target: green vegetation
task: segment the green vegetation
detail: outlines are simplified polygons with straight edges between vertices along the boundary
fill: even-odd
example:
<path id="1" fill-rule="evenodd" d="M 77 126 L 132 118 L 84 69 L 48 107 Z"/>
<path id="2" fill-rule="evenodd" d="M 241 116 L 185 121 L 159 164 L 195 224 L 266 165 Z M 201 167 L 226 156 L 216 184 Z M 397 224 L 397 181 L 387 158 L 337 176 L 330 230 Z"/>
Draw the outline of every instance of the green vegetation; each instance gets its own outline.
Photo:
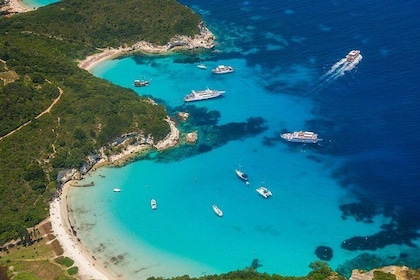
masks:
<path id="1" fill-rule="evenodd" d="M 74 263 L 75 262 L 71 259 L 67 257 L 64 257 L 60 256 L 55 259 L 55 263 L 56 262 L 61 265 L 68 267 L 71 267 Z"/>
<path id="2" fill-rule="evenodd" d="M 380 271 L 374 271 L 374 275 L 373 280 L 395 280 L 397 279 L 395 275 L 391 273 L 387 273 Z"/>
<path id="3" fill-rule="evenodd" d="M 125 133 L 136 132 L 153 135 L 155 141 L 164 138 L 170 131 L 165 119 L 167 112 L 163 106 L 151 104 L 148 100 L 139 97 L 132 90 L 119 87 L 100 79 L 77 67 L 77 61 L 97 51 L 97 47 L 115 47 L 127 45 L 143 40 L 162 45 L 177 34 L 191 35 L 198 32 L 199 16 L 173 0 L 143 0 L 103 1 L 65 0 L 34 11 L 0 19 L 0 138 L 0 169 L 3 173 L 0 177 L 0 245 L 13 239 L 19 239 L 30 243 L 30 235 L 26 229 L 38 223 L 48 216 L 48 203 L 57 191 L 57 175 L 60 170 L 83 167 L 88 156 Z M 59 96 L 59 100 L 50 111 L 40 116 L 53 102 Z"/>
<path id="4" fill-rule="evenodd" d="M 74 275 L 78 273 L 78 267 L 72 267 L 67 270 L 67 271 L 69 275 Z"/>
<path id="5" fill-rule="evenodd" d="M 312 271 L 306 276 L 301 277 L 289 276 L 283 276 L 275 274 L 261 273 L 257 272 L 254 268 L 250 268 L 243 270 L 235 271 L 223 274 L 217 275 L 210 275 L 204 276 L 197 278 L 190 277 L 187 275 L 176 277 L 171 278 L 153 277 L 148 278 L 148 280 L 217 280 L 222 279 L 237 280 L 241 279 L 256 280 L 262 280 L 266 279 L 275 280 L 317 280 L 315 279 L 324 280 L 345 280 L 345 278 L 332 271 L 326 263 L 320 262 L 315 262 L 310 265 Z"/>

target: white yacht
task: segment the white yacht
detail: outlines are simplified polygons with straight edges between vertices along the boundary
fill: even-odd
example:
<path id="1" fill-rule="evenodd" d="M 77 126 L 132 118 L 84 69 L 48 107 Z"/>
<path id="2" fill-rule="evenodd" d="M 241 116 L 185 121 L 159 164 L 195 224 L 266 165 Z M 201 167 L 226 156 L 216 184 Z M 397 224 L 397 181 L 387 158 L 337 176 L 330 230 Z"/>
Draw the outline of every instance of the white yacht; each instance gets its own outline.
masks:
<path id="1" fill-rule="evenodd" d="M 271 196 L 272 195 L 271 191 L 266 188 L 267 187 L 262 186 L 256 189 L 256 190 L 259 194 L 265 198 L 267 198 Z"/>
<path id="2" fill-rule="evenodd" d="M 114 187 L 113 192 L 121 192 L 121 189 L 119 188 L 115 188 Z"/>
<path id="3" fill-rule="evenodd" d="M 185 95 L 184 101 L 187 102 L 203 100 L 214 98 L 221 96 L 226 92 L 224 91 L 216 90 L 212 90 L 208 88 L 207 89 L 198 91 L 192 90 L 192 92 L 186 96 Z"/>
<path id="4" fill-rule="evenodd" d="M 248 175 L 245 173 L 237 169 L 236 168 L 235 172 L 240 179 L 244 181 L 248 184 L 249 183 L 248 180 Z"/>
<path id="5" fill-rule="evenodd" d="M 150 201 L 152 210 L 158 209 L 157 208 L 157 203 L 155 199 L 151 199 L 151 203 Z"/>
<path id="6" fill-rule="evenodd" d="M 309 143 L 317 143 L 318 141 L 322 141 L 322 139 L 319 139 L 317 134 L 313 132 L 305 131 L 295 131 L 297 132 L 289 133 L 285 133 L 280 135 L 281 137 L 282 138 L 290 142 Z"/>
<path id="7" fill-rule="evenodd" d="M 223 74 L 230 73 L 234 72 L 234 68 L 231 66 L 222 65 L 218 65 L 216 68 L 212 69 L 212 73 L 219 74 Z"/>
<path id="8" fill-rule="evenodd" d="M 218 215 L 220 217 L 224 216 L 223 215 L 223 213 L 221 209 L 219 209 L 217 205 L 213 204 L 212 206 L 213 210 L 217 216 Z"/>
<path id="9" fill-rule="evenodd" d="M 201 69 L 207 69 L 207 66 L 204 64 L 198 64 L 197 67 Z"/>

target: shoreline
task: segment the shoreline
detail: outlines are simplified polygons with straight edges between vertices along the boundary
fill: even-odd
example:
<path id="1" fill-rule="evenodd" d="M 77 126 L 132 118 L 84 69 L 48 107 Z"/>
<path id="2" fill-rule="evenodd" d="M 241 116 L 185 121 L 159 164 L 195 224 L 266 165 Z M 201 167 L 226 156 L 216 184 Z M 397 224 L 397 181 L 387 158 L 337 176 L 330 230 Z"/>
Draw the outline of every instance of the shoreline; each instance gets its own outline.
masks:
<path id="1" fill-rule="evenodd" d="M 24 4 L 23 4 L 21 0 L 8 0 L 5 5 L 3 9 L 5 10 L 3 11 L 8 11 L 8 13 L 14 15 L 12 14 L 21 13 L 32 11 L 36 9 L 34 8 L 32 8 Z"/>
<path id="2" fill-rule="evenodd" d="M 66 256 L 70 258 L 74 261 L 74 265 L 78 267 L 78 272 L 77 274 L 80 279 L 96 279 L 100 280 L 107 279 L 111 280 L 118 279 L 111 271 L 106 269 L 100 262 L 94 259 L 94 257 L 87 247 L 82 244 L 77 236 L 72 233 L 72 227 L 69 218 L 67 206 L 67 197 L 69 189 L 73 185 L 74 181 L 69 181 L 63 185 L 61 195 L 50 204 L 50 220 L 53 232 L 56 238 L 59 242 L 63 250 L 63 256 Z"/>
<path id="3" fill-rule="evenodd" d="M 117 275 L 94 257 L 90 249 L 85 245 L 81 241 L 74 232 L 74 230 L 70 220 L 67 200 L 69 189 L 74 186 L 79 181 L 73 176 L 70 180 L 65 182 L 62 186 L 59 196 L 50 203 L 50 215 L 49 219 L 52 227 L 53 233 L 63 249 L 63 256 L 67 256 L 74 260 L 75 264 L 79 269 L 78 276 L 80 279 L 111 280 L 121 279 Z M 128 163 L 137 156 L 150 150 L 150 146 L 146 145 L 128 145 L 123 151 L 118 154 L 99 161 L 93 166 L 89 172 L 94 172 L 105 166 L 121 166 Z M 166 138 L 153 145 L 157 151 L 162 151 L 174 147 L 179 143 L 179 137 L 180 133 L 173 122 L 168 117 L 167 121 L 172 129 Z"/>

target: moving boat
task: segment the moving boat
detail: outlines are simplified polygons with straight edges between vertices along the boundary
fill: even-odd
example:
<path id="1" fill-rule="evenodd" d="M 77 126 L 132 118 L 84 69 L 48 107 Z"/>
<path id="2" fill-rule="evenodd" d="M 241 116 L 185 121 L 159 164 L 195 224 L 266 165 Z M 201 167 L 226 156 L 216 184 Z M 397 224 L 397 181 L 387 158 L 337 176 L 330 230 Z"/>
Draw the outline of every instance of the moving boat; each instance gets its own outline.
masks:
<path id="1" fill-rule="evenodd" d="M 203 100 L 219 97 L 225 93 L 225 91 L 216 90 L 212 90 L 208 88 L 207 89 L 198 91 L 192 90 L 192 92 L 186 96 L 185 95 L 184 101 L 187 102 Z"/>
<path id="2" fill-rule="evenodd" d="M 151 206 L 152 210 L 158 209 L 157 208 L 157 203 L 155 199 L 151 199 Z"/>
<path id="3" fill-rule="evenodd" d="M 353 50 L 349 52 L 346 56 L 346 58 L 348 62 L 352 62 L 356 60 L 360 55 L 360 50 Z"/>
<path id="4" fill-rule="evenodd" d="M 148 86 L 150 82 L 150 80 L 134 80 L 134 85 L 137 87 L 141 87 Z"/>
<path id="5" fill-rule="evenodd" d="M 119 188 L 115 188 L 114 187 L 113 192 L 121 192 L 121 189 Z"/>
<path id="6" fill-rule="evenodd" d="M 317 143 L 318 141 L 322 141 L 322 139 L 319 139 L 317 134 L 313 133 L 315 132 L 303 131 L 296 131 L 298 132 L 289 133 L 285 133 L 280 135 L 281 137 L 282 138 L 290 142 L 309 143 Z"/>
<path id="7" fill-rule="evenodd" d="M 271 191 L 266 188 L 267 187 L 262 186 L 256 189 L 256 190 L 259 194 L 265 198 L 267 198 L 271 196 L 272 195 Z"/>
<path id="8" fill-rule="evenodd" d="M 204 64 L 198 64 L 197 67 L 201 69 L 207 69 L 207 66 Z"/>
<path id="9" fill-rule="evenodd" d="M 221 209 L 219 209 L 217 205 L 213 204 L 212 206 L 213 210 L 217 216 L 218 215 L 220 217 L 224 216 L 223 215 L 223 213 Z"/>
<path id="10" fill-rule="evenodd" d="M 235 172 L 240 179 L 244 181 L 248 184 L 249 184 L 248 179 L 248 175 L 245 173 L 237 169 L 236 168 Z"/>
<path id="11" fill-rule="evenodd" d="M 230 66 L 220 65 L 219 64 L 216 68 L 212 69 L 212 73 L 219 74 L 224 74 L 234 72 L 234 68 Z"/>

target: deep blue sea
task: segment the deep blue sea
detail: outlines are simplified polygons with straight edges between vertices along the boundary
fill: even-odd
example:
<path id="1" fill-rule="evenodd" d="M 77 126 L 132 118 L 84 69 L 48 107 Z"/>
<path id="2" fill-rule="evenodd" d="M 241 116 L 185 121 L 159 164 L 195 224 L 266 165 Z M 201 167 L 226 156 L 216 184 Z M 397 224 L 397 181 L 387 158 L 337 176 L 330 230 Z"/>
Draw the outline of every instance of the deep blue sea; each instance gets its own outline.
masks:
<path id="1" fill-rule="evenodd" d="M 217 38 L 217 46 L 211 51 L 191 51 L 163 56 L 140 55 L 104 62 L 93 70 L 94 75 L 137 92 L 141 96 L 147 96 L 164 105 L 182 133 L 198 131 L 199 139 L 196 145 L 183 144 L 172 150 L 153 153 L 122 168 L 105 168 L 87 176 L 86 182 L 95 181 L 94 188 L 72 188 L 70 195 L 73 222 L 81 239 L 101 261 L 126 279 L 144 279 L 151 276 L 201 275 L 231 271 L 253 266 L 262 272 L 301 276 L 308 274 L 311 261 L 323 260 L 343 275 L 349 276 L 353 268 L 366 269 L 391 264 L 420 268 L 420 188 L 420 150 L 417 139 L 420 135 L 420 83 L 415 64 L 420 58 L 418 47 L 420 40 L 419 1 L 279 1 L 271 0 L 249 1 L 213 1 L 184 0 L 179 1 L 199 14 Z M 280 132 L 306 130 L 317 132 L 323 141 L 316 145 L 289 143 L 280 138 Z M 193 89 L 198 90 L 208 87 L 227 91 L 222 98 L 185 104 L 182 98 Z M 341 60 L 353 49 L 361 50 L 362 59 L 351 66 Z M 220 64 L 231 65 L 237 71 L 226 75 L 214 75 L 209 70 Z M 263 199 L 255 190 L 260 185 L 266 185 L 274 194 L 270 199 Z M 240 168 L 250 176 L 250 185 L 246 185 L 235 176 L 234 168 Z M 152 79 L 148 87 L 134 88 L 133 79 Z M 224 211 L 222 219 L 216 216 L 210 207 L 215 203 Z M 186 123 L 176 116 L 179 111 L 191 113 Z M 158 210 L 150 210 L 150 198 L 157 199 Z M 196 68 L 198 63 L 207 64 L 208 70 Z M 121 188 L 121 193 L 112 193 L 114 187 Z"/>

